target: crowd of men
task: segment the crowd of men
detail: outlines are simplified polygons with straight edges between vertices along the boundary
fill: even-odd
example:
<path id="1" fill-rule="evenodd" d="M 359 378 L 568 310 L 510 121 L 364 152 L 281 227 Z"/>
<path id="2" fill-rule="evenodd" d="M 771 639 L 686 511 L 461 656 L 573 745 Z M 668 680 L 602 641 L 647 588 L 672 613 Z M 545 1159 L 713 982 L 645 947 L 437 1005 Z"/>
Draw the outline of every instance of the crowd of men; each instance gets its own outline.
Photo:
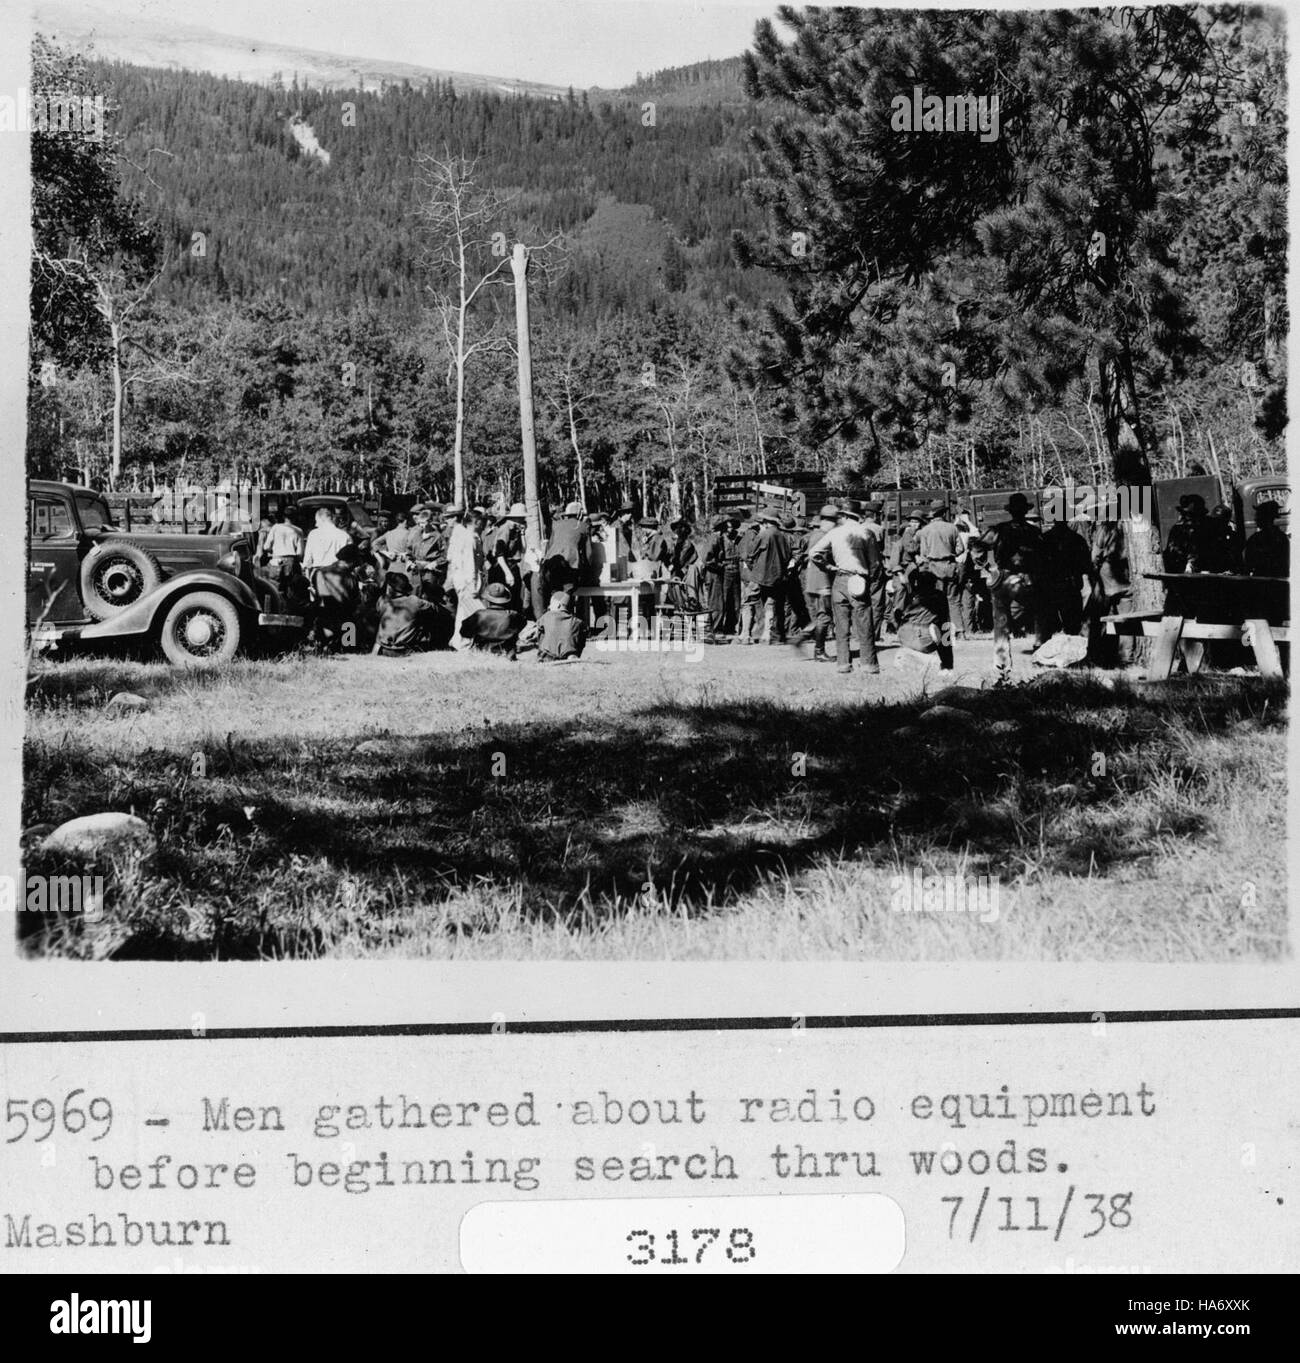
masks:
<path id="1" fill-rule="evenodd" d="M 1082 637 L 1091 662 L 1117 663 L 1123 641 L 1102 632 L 1102 618 L 1123 609 L 1132 591 L 1124 524 L 1083 507 L 1076 523 L 1054 520 L 1045 528 L 1024 495 L 1013 494 L 1002 519 L 978 534 L 969 510 L 940 501 L 912 511 L 898 533 L 886 533 L 882 501 L 846 498 L 803 520 L 775 511 L 727 513 L 700 527 L 683 517 L 664 525 L 626 503 L 609 515 L 570 502 L 553 518 L 540 555 L 528 553 L 522 503 L 496 515 L 481 507 L 419 503 L 369 536 L 343 529 L 327 506 L 316 510 L 314 527 L 306 535 L 281 511 L 259 531 L 258 559 L 287 602 L 299 604 L 310 619 L 310 640 L 318 649 L 362 648 L 387 657 L 446 647 L 513 657 L 534 647 L 539 660 L 562 662 L 581 658 L 588 629 L 575 604 L 575 589 L 636 578 L 656 582 L 658 607 L 691 619 L 705 643 L 738 645 L 810 644 L 809 662 L 834 662 L 840 672 L 879 672 L 878 647 L 888 629 L 906 655 L 934 655 L 942 668 L 953 667 L 952 642 L 992 631 L 998 672 L 1010 674 L 1012 636 L 1030 634 L 1036 647 L 1057 634 Z M 1163 549 L 1166 570 L 1287 575 L 1290 539 L 1277 525 L 1278 507 L 1266 501 L 1257 510 L 1259 528 L 1238 554 L 1229 518 L 1189 495 Z"/>

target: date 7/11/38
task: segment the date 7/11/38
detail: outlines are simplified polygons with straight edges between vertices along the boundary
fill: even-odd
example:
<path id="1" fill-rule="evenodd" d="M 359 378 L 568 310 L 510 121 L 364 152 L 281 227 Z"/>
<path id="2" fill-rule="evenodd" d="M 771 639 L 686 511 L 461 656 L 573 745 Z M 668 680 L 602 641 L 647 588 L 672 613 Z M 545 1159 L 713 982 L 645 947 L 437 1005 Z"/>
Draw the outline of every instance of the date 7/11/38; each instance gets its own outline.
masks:
<path id="1" fill-rule="evenodd" d="M 945 1196 L 939 1200 L 950 1205 L 948 1236 L 950 1240 L 962 1235 L 973 1243 L 980 1230 L 1052 1232 L 1053 1243 L 1060 1240 L 1073 1207 L 1075 1222 L 1082 1214 L 1086 1222 L 1076 1230 L 1082 1239 L 1090 1239 L 1107 1229 L 1124 1230 L 1132 1224 L 1132 1193 L 1083 1193 L 1076 1198 L 1076 1187 L 1072 1184 L 1067 1188 L 1058 1210 L 1051 1199 L 1028 1195 L 997 1197 L 991 1200 L 1002 1208 L 1000 1213 L 990 1203 L 990 1188 L 985 1185 L 978 1200 L 960 1196 Z M 975 1205 L 966 1215 L 970 1220 L 968 1235 L 962 1209 L 967 1202 Z"/>
<path id="2" fill-rule="evenodd" d="M 639 1267 L 655 1263 L 670 1266 L 702 1263 L 705 1255 L 724 1236 L 721 1228 L 693 1228 L 688 1231 L 671 1229 L 657 1235 L 646 1229 L 637 1229 L 628 1233 L 627 1240 L 633 1247 L 627 1254 L 628 1262 Z M 738 1265 L 750 1262 L 756 1257 L 753 1234 L 747 1226 L 728 1229 L 722 1248 L 728 1260 Z"/>

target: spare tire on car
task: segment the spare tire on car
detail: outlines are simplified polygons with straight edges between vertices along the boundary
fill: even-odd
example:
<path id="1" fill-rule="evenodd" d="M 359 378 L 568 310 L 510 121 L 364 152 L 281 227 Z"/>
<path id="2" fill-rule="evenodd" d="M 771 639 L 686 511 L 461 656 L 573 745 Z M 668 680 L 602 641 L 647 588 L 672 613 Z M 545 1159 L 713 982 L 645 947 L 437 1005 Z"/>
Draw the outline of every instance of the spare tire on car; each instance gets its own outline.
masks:
<path id="1" fill-rule="evenodd" d="M 163 571 L 157 559 L 144 549 L 126 540 L 110 540 L 93 547 L 83 560 L 80 569 L 80 589 L 85 608 L 95 619 L 104 621 L 143 598 L 163 582 Z"/>

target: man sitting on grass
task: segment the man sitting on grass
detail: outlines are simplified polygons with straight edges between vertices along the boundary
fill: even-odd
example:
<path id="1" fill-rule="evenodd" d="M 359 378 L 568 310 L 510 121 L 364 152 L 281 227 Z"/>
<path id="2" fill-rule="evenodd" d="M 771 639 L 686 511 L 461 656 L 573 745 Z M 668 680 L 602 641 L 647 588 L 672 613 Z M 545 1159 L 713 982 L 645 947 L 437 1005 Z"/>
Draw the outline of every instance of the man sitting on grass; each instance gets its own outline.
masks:
<path id="1" fill-rule="evenodd" d="M 571 609 L 569 594 L 564 591 L 556 591 L 551 595 L 549 608 L 538 621 L 537 655 L 539 661 L 575 661 L 579 659 L 586 642 L 587 626 Z"/>
<path id="2" fill-rule="evenodd" d="M 414 594 L 410 580 L 405 574 L 390 571 L 385 578 L 384 591 L 378 602 L 377 629 L 373 653 L 387 657 L 404 657 L 417 652 L 447 648 L 450 642 L 452 621 L 451 613 L 445 605 L 427 601 Z"/>
<path id="3" fill-rule="evenodd" d="M 905 576 L 901 595 L 894 609 L 894 618 L 900 650 L 898 662 L 901 666 L 915 655 L 937 654 L 941 670 L 950 672 L 954 666 L 948 597 L 944 587 L 928 569 L 914 567 Z"/>
<path id="4" fill-rule="evenodd" d="M 513 660 L 516 654 L 519 635 L 526 622 L 521 612 L 511 609 L 511 593 L 502 583 L 491 583 L 482 594 L 483 605 L 465 618 L 459 626 L 460 637 L 468 642 L 463 646 L 475 651 L 486 652 Z"/>

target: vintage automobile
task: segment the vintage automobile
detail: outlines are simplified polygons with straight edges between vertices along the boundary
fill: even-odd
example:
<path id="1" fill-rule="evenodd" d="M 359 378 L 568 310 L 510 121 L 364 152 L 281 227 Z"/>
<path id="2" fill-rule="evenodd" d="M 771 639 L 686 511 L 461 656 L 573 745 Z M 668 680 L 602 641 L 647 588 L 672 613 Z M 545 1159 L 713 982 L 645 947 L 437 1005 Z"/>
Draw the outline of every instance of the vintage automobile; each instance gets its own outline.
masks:
<path id="1" fill-rule="evenodd" d="M 170 663 L 187 667 L 212 667 L 227 661 L 251 643 L 297 633 L 304 624 L 302 615 L 284 611 L 277 587 L 254 574 L 252 542 L 247 534 L 189 535 L 126 532 L 116 525 L 104 496 L 88 488 L 60 482 L 29 482 L 27 610 L 34 643 L 39 647 L 93 645 L 121 639 L 156 646 Z"/>

